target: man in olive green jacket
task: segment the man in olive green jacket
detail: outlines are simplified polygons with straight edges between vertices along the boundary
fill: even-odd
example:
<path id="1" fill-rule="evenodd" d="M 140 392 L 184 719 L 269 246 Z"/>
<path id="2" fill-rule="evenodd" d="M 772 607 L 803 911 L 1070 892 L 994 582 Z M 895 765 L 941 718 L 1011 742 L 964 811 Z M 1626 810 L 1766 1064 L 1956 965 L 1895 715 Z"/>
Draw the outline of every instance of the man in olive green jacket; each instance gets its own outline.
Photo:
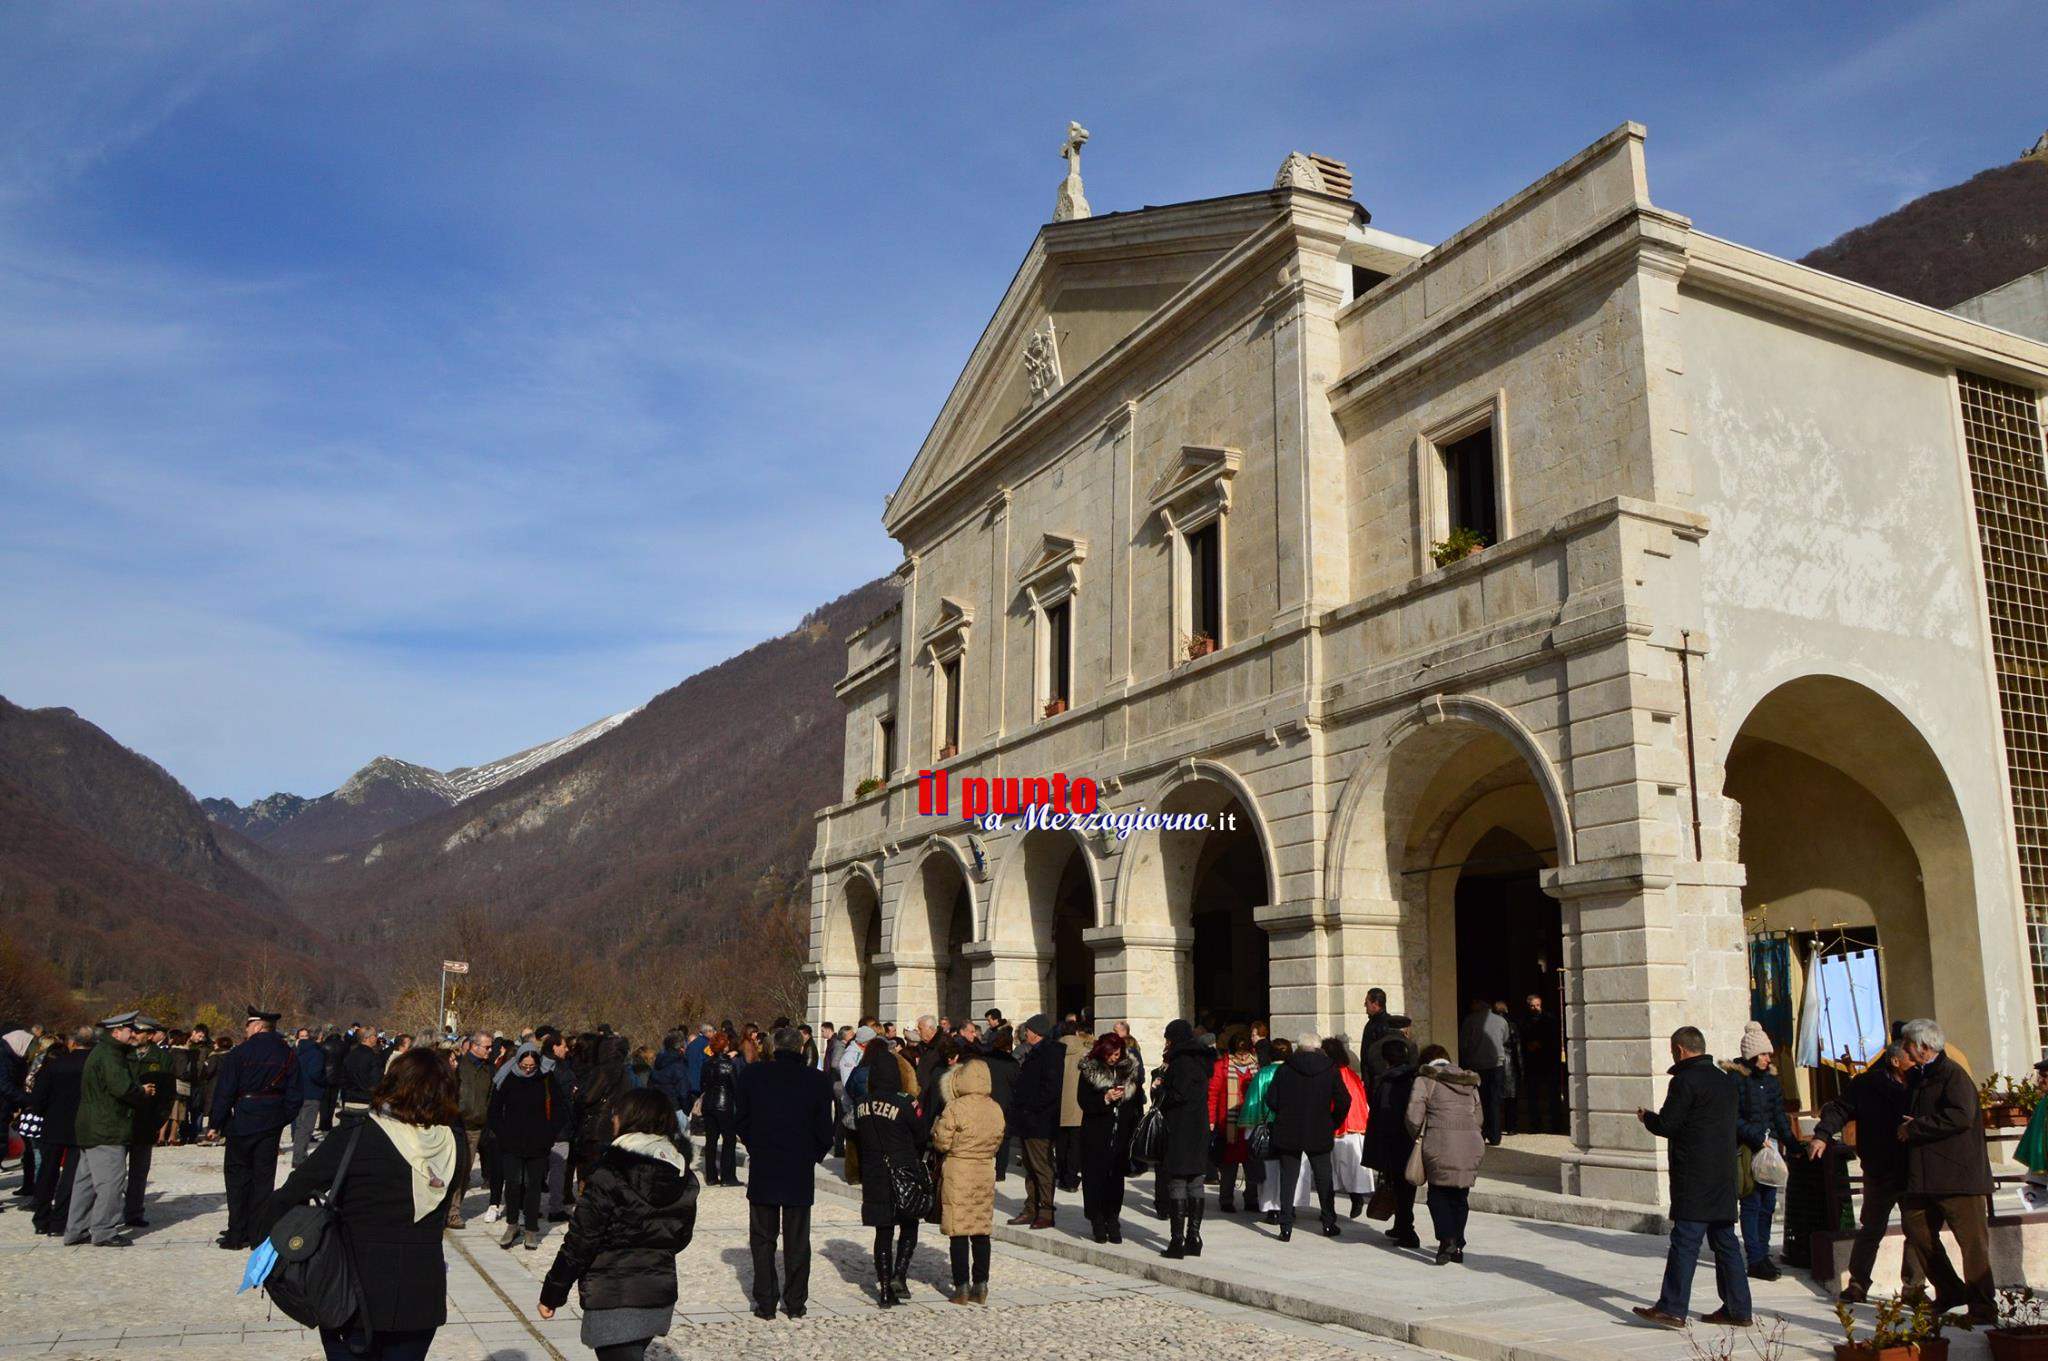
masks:
<path id="1" fill-rule="evenodd" d="M 89 1237 L 94 1246 L 130 1246 L 132 1241 L 120 1232 L 124 1205 L 128 1145 L 134 1134 L 134 1109 L 152 1099 L 149 1085 L 137 1080 L 131 1066 L 133 1049 L 138 1036 L 136 1012 L 127 1012 L 100 1022 L 101 1037 L 88 1057 L 83 1072 L 74 1134 L 80 1154 L 63 1242 L 70 1246 L 82 1243 Z"/>

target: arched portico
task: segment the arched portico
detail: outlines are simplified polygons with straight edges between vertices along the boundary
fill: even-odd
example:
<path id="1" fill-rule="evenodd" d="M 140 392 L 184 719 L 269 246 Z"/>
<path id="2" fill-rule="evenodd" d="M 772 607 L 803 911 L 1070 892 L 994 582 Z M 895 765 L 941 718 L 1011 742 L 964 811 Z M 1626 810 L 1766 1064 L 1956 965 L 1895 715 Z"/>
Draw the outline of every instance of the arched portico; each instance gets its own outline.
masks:
<path id="1" fill-rule="evenodd" d="M 851 1022 L 861 1016 L 879 1014 L 882 917 L 880 883 L 872 868 L 859 861 L 847 867 L 829 889 L 817 957 L 810 968 L 813 986 L 810 1011 L 814 1019 Z"/>
<path id="2" fill-rule="evenodd" d="M 1007 1007 L 1024 1016 L 1037 1009 L 1056 1015 L 1095 1008 L 1095 967 L 1085 934 L 1102 923 L 1098 863 L 1085 838 L 1075 830 L 1037 828 L 1021 833 L 1005 851 L 992 899 L 983 960 L 977 967 L 977 1007 Z"/>
<path id="3" fill-rule="evenodd" d="M 1143 801 L 1169 825 L 1136 831 L 1128 838 L 1119 869 L 1111 923 L 1086 934 L 1098 954 L 1099 1013 L 1124 1016 L 1144 1043 L 1153 1043 L 1169 1019 L 1202 1016 L 1221 1022 L 1266 1017 L 1272 1012 L 1269 945 L 1257 913 L 1277 900 L 1278 882 L 1270 832 L 1254 790 L 1234 771 L 1215 761 L 1190 761 L 1178 768 L 1156 799 Z"/>
<path id="4" fill-rule="evenodd" d="M 910 1021 L 920 1014 L 967 1016 L 972 1006 L 970 965 L 964 949 L 973 939 L 979 914 L 969 860 L 964 850 L 949 838 L 933 837 L 915 858 L 896 910 L 890 933 L 887 983 L 882 996 L 885 1020 Z"/>
<path id="5" fill-rule="evenodd" d="M 1818 940 L 1843 932 L 1878 946 L 1887 1017 L 1936 1016 L 1970 1061 L 1985 1072 L 1994 1061 L 1975 859 L 1954 787 L 1932 746 L 1900 705 L 1864 681 L 1833 674 L 1807 674 L 1777 683 L 1745 712 L 1723 757 L 1723 795 L 1740 807 L 1738 845 L 1748 878 L 1742 894 L 1745 925 L 1751 936 L 1785 941 L 1796 975 Z"/>

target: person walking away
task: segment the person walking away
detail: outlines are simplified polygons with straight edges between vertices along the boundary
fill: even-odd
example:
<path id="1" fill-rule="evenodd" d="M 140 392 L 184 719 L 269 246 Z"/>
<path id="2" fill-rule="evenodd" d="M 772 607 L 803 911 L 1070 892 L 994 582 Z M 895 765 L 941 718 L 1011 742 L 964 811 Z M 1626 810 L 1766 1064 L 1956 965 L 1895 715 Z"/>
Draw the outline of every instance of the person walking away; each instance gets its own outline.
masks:
<path id="1" fill-rule="evenodd" d="M 931 1143 L 943 1156 L 939 1191 L 941 1231 L 949 1240 L 953 1305 L 985 1304 L 990 1276 L 996 1153 L 1005 1138 L 1007 1119 L 992 1097 L 989 1067 L 978 1058 L 967 1058 L 957 1065 L 941 1082 L 951 1088 L 944 1109 L 931 1128 Z"/>
<path id="2" fill-rule="evenodd" d="M 342 1063 L 350 1047 L 350 1039 L 338 1030 L 331 1028 L 320 1042 L 322 1054 L 322 1089 L 318 1132 L 323 1135 L 332 1131 L 340 1092 L 340 1079 Z"/>
<path id="3" fill-rule="evenodd" d="M 1371 1121 L 1365 1135 L 1364 1159 L 1392 1200 L 1391 1222 L 1387 1232 L 1388 1241 L 1398 1247 L 1419 1248 L 1421 1243 L 1414 1226 L 1414 1205 L 1417 1188 L 1406 1179 L 1406 1170 L 1415 1140 L 1404 1122 L 1418 1069 L 1408 1061 L 1406 1039 L 1391 1032 L 1381 1041 L 1380 1074 L 1371 1091 L 1370 1107 L 1381 1112 L 1381 1118 Z"/>
<path id="4" fill-rule="evenodd" d="M 369 1113 L 341 1124 L 260 1208 L 248 1235 L 253 1242 L 268 1237 L 288 1208 L 328 1196 L 347 1158 L 342 1194 L 333 1199 L 345 1247 L 364 1301 L 363 1316 L 344 1329 L 320 1328 L 321 1341 L 327 1361 L 422 1361 L 446 1318 L 447 1268 L 442 1245 L 447 1201 L 455 1192 L 457 1093 L 454 1075 L 441 1055 L 420 1048 L 394 1058 L 370 1094 Z M 351 1349 L 366 1326 L 370 1335 L 364 1352 Z"/>
<path id="5" fill-rule="evenodd" d="M 582 1314 L 580 1339 L 602 1361 L 643 1361 L 652 1340 L 673 1328 L 678 1289 L 675 1259 L 693 1240 L 699 1186 L 677 1132 L 676 1111 L 665 1095 L 650 1089 L 629 1089 L 609 1105 L 613 1137 L 592 1166 L 560 1249 L 543 1282 L 538 1307 L 542 1320 L 551 1319 L 576 1285 Z"/>
<path id="6" fill-rule="evenodd" d="M 1014 1037 L 1009 1027 L 1004 1027 L 987 1037 L 982 1047 L 981 1056 L 988 1068 L 991 1085 L 991 1096 L 1009 1121 L 1019 1072 L 1019 1065 L 1012 1052 Z M 1016 1141 L 1013 1132 L 1008 1132 L 995 1154 L 995 1175 L 998 1182 L 1006 1181 L 1011 1150 Z"/>
<path id="7" fill-rule="evenodd" d="M 1335 1191 L 1348 1195 L 1350 1201 L 1349 1218 L 1356 1219 L 1361 1214 L 1374 1187 L 1374 1179 L 1364 1160 L 1364 1137 L 1369 1125 L 1369 1100 L 1361 1078 L 1350 1066 L 1340 1037 L 1324 1037 L 1321 1048 L 1334 1064 L 1349 1100 L 1348 1110 L 1335 1129 L 1331 1163 Z"/>
<path id="8" fill-rule="evenodd" d="M 1911 1083 L 1907 1118 L 1894 1131 L 1906 1154 L 1906 1191 L 1902 1203 L 1902 1226 L 1935 1290 L 1935 1308 L 1943 1312 L 1966 1306 L 1972 1324 L 1995 1323 L 1996 1307 L 1989 1255 L 1987 1199 L 1994 1191 L 1986 1149 L 1982 1110 L 1969 1074 L 1947 1053 L 1943 1029 L 1930 1018 L 1908 1021 L 1901 1031 L 1901 1045 L 1918 1067 Z M 1955 1238 L 1963 1261 L 1959 1277 L 1938 1235 L 1944 1224 Z"/>
<path id="9" fill-rule="evenodd" d="M 1419 1141 L 1428 1193 L 1427 1203 L 1437 1241 L 1435 1264 L 1462 1263 L 1469 1212 L 1469 1194 L 1484 1152 L 1480 1076 L 1453 1066 L 1442 1046 L 1432 1045 L 1422 1051 L 1420 1065 L 1404 1112 L 1408 1132 Z"/>
<path id="10" fill-rule="evenodd" d="M 1632 1311 L 1648 1322 L 1671 1329 L 1686 1328 L 1692 1282 L 1702 1241 L 1712 1244 L 1721 1308 L 1705 1317 L 1705 1322 L 1746 1328 L 1753 1320 L 1745 1259 L 1735 1231 L 1738 1206 L 1735 1148 L 1741 1098 L 1737 1079 L 1716 1067 L 1699 1029 L 1687 1025 L 1674 1032 L 1669 1045 L 1674 1064 L 1661 1110 L 1638 1109 L 1638 1118 L 1653 1136 L 1667 1139 L 1672 1228 L 1663 1282 L 1657 1302 L 1650 1306 L 1635 1306 Z"/>
<path id="11" fill-rule="evenodd" d="M 478 1030 L 467 1035 L 452 1060 L 457 1086 L 460 1146 L 455 1193 L 449 1202 L 448 1227 L 455 1230 L 464 1227 L 463 1201 L 482 1156 L 482 1138 L 488 1123 L 494 1073 L 489 1061 L 492 1039 L 490 1032 Z"/>
<path id="12" fill-rule="evenodd" d="M 1144 1101 L 1144 1072 L 1141 1061 L 1128 1051 L 1121 1035 L 1111 1032 L 1103 1034 L 1079 1065 L 1078 1098 L 1082 1112 L 1081 1145 L 1083 1207 L 1097 1243 L 1122 1243 L 1120 1220 L 1131 1141 Z"/>
<path id="13" fill-rule="evenodd" d="M 922 1157 L 924 1133 L 916 1118 L 913 1103 L 903 1091 L 903 1076 L 896 1056 L 885 1044 L 875 1043 L 866 1051 L 860 1074 L 864 1079 L 854 1113 L 861 1168 L 862 1223 L 874 1230 L 874 1259 L 881 1307 L 890 1308 L 907 1298 L 909 1264 L 915 1249 L 921 1206 L 903 1200 L 903 1191 L 925 1184 Z"/>
<path id="14" fill-rule="evenodd" d="M 1845 1304 L 1867 1301 L 1877 1252 L 1888 1231 L 1890 1220 L 1904 1193 L 1906 1176 L 1905 1145 L 1894 1136 L 1911 1107 L 1908 1076 L 1916 1066 L 1901 1045 L 1888 1046 L 1880 1060 L 1852 1079 L 1842 1093 L 1823 1107 L 1807 1149 L 1815 1161 L 1826 1157 L 1852 1121 L 1859 1133 L 1855 1151 L 1862 1165 L 1863 1185 L 1858 1229 L 1849 1255 L 1848 1283 L 1837 1298 Z M 1925 1277 L 1916 1248 L 1909 1239 L 1902 1248 L 1901 1295 L 1909 1297 L 1923 1294 Z M 2048 1101 L 2036 1106 L 2036 1118 L 2048 1110 Z"/>
<path id="15" fill-rule="evenodd" d="M 1503 1067 L 1507 1037 L 1505 1021 L 1491 1010 L 1486 999 L 1473 998 L 1459 1032 L 1460 1065 L 1478 1078 L 1482 1115 L 1482 1131 L 1486 1145 L 1497 1145 L 1501 1138 L 1501 1092 L 1504 1079 Z"/>
<path id="16" fill-rule="evenodd" d="M 150 1016 L 137 1017 L 138 1043 L 130 1058 L 136 1076 L 152 1095 L 133 1109 L 134 1129 L 128 1145 L 128 1168 L 123 1197 L 123 1223 L 130 1228 L 147 1227 L 144 1200 L 155 1146 L 175 1096 L 174 1066 L 166 1042 L 166 1026 Z"/>
<path id="17" fill-rule="evenodd" d="M 1164 1071 L 1157 1085 L 1154 1101 L 1163 1112 L 1166 1145 L 1156 1175 L 1164 1181 L 1172 1234 L 1162 1256 L 1175 1259 L 1200 1255 L 1203 1248 L 1201 1229 L 1205 1200 L 1204 1182 L 1210 1167 L 1210 1127 L 1207 1095 L 1216 1057 L 1214 1049 L 1199 1039 L 1187 1019 L 1175 1019 L 1164 1031 Z"/>
<path id="18" fill-rule="evenodd" d="M 1739 1081 L 1738 1140 L 1752 1155 L 1762 1150 L 1767 1140 L 1774 1140 L 1781 1155 L 1792 1158 L 1797 1140 L 1786 1111 L 1781 1083 L 1774 1070 L 1774 1046 L 1759 1022 L 1752 1020 L 1746 1025 L 1739 1044 L 1740 1061 L 1733 1072 Z M 1777 1280 L 1782 1273 L 1771 1257 L 1772 1228 L 1779 1188 L 1758 1182 L 1739 1201 L 1740 1224 L 1749 1275 L 1756 1280 Z"/>
<path id="19" fill-rule="evenodd" d="M 294 1046 L 295 1071 L 291 1090 L 286 1099 L 291 1112 L 292 1145 L 291 1166 L 295 1169 L 303 1165 L 311 1151 L 325 1097 L 326 1056 L 322 1046 L 311 1037 L 310 1032 L 302 1031 Z"/>
<path id="20" fill-rule="evenodd" d="M 31 1110 L 41 1117 L 38 1171 L 32 1206 L 32 1225 L 38 1234 L 50 1236 L 61 1234 L 67 1220 L 71 1193 L 81 1155 L 76 1143 L 76 1124 L 84 1068 L 95 1039 L 93 1029 L 88 1026 L 77 1029 L 67 1041 L 61 1038 L 44 1059 L 29 1094 Z"/>
<path id="21" fill-rule="evenodd" d="M 1057 1185 L 1068 1194 L 1080 1190 L 1082 1182 L 1081 1153 L 1081 1132 L 1082 1114 L 1078 1099 L 1079 1063 L 1093 1049 L 1093 1041 L 1080 1024 L 1077 1016 L 1069 1014 L 1060 1025 L 1061 1034 L 1059 1043 L 1065 1052 L 1062 1064 L 1059 1125 L 1055 1150 Z"/>
<path id="22" fill-rule="evenodd" d="M 686 1040 L 686 1033 L 680 1029 L 668 1032 L 653 1062 L 648 1085 L 668 1097 L 679 1113 L 679 1133 L 683 1133 L 689 1104 L 689 1080 L 681 1049 Z"/>
<path id="23" fill-rule="evenodd" d="M 792 1318 L 803 1318 L 807 1312 L 810 1262 L 810 1222 L 815 1200 L 814 1168 L 830 1152 L 834 1119 L 833 1083 L 825 1073 L 804 1061 L 802 1033 L 785 1025 L 770 1034 L 771 1060 L 749 1066 L 740 1073 L 736 1087 L 735 1130 L 748 1151 L 749 1246 L 752 1258 L 755 1317 L 772 1321 L 779 1305 Z M 775 1250 L 779 1236 L 782 1248 L 782 1275 L 777 1278 Z"/>
<path id="24" fill-rule="evenodd" d="M 1235 1213 L 1235 1191 L 1239 1173 L 1243 1170 L 1247 1211 L 1255 1208 L 1255 1188 L 1260 1184 L 1261 1165 L 1249 1155 L 1248 1126 L 1241 1118 L 1247 1087 L 1259 1069 L 1249 1030 L 1237 1030 L 1229 1039 L 1229 1052 L 1218 1059 L 1212 1075 L 1209 1092 L 1209 1119 L 1218 1136 L 1219 1213 Z"/>
<path id="25" fill-rule="evenodd" d="M 131 1240 L 120 1232 L 128 1161 L 127 1144 L 134 1134 L 134 1111 L 150 1099 L 150 1092 L 135 1077 L 130 1059 L 138 1036 L 135 1013 L 129 1012 L 102 1020 L 100 1036 L 83 1066 L 75 1136 L 79 1152 L 79 1169 L 74 1182 L 63 1241 L 69 1246 L 91 1241 L 94 1246 L 131 1246 Z"/>
<path id="26" fill-rule="evenodd" d="M 1306 1033 L 1298 1038 L 1291 1054 L 1272 1079 L 1266 1099 L 1273 1114 L 1272 1142 L 1280 1163 L 1280 1242 L 1291 1241 L 1303 1161 L 1308 1163 L 1320 1211 L 1322 1233 L 1329 1238 L 1340 1233 L 1335 1213 L 1331 1158 L 1335 1130 L 1349 1116 L 1350 1096 L 1338 1075 L 1341 1068 L 1321 1049 L 1321 1036 Z"/>
<path id="27" fill-rule="evenodd" d="M 1034 1230 L 1052 1228 L 1054 1221 L 1055 1170 L 1054 1143 L 1058 1128 L 1067 1049 L 1052 1039 L 1052 1022 L 1041 1012 L 1030 1017 L 1020 1028 L 1031 1047 L 1020 1064 L 1010 1109 L 1011 1128 L 1023 1144 L 1027 1193 L 1023 1209 L 1007 1221 L 1010 1225 L 1027 1225 Z"/>
<path id="28" fill-rule="evenodd" d="M 704 1124 L 706 1174 L 705 1183 L 712 1186 L 737 1184 L 736 1084 L 741 1068 L 740 1060 L 732 1050 L 730 1037 L 720 1030 L 709 1041 L 701 1070 L 701 1112 Z"/>
<path id="29" fill-rule="evenodd" d="M 385 1066 L 385 1058 L 377 1046 L 377 1032 L 371 1028 L 365 1028 L 358 1032 L 358 1042 L 347 1049 L 340 1063 L 340 1091 L 336 1106 L 336 1121 L 343 1123 L 366 1116 L 371 1108 L 371 1098 L 381 1081 Z"/>
<path id="30" fill-rule="evenodd" d="M 223 1175 L 228 1204 L 228 1225 L 216 1244 L 224 1249 L 248 1249 L 258 1241 L 252 1225 L 274 1190 L 280 1139 L 295 1110 L 289 1099 L 297 1066 L 291 1049 L 275 1029 L 280 1014 L 249 1007 L 245 1019 L 245 1039 L 225 1056 L 216 1080 L 211 1119 L 226 1141 Z"/>
<path id="31" fill-rule="evenodd" d="M 535 1044 L 522 1044 L 507 1067 L 510 1075 L 492 1088 L 485 1119 L 504 1173 L 504 1229 L 499 1246 L 508 1249 L 521 1240 L 529 1251 L 538 1249 L 542 1194 L 546 1183 L 550 1155 L 571 1115 L 551 1077 L 543 1071 L 540 1051 Z"/>
<path id="32" fill-rule="evenodd" d="M 1502 1046 L 1501 1083 L 1498 1101 L 1501 1112 L 1500 1126 L 1503 1134 L 1523 1132 L 1517 1122 L 1517 1105 L 1523 1082 L 1521 1042 L 1517 1027 L 1505 1000 L 1495 1000 L 1491 1009 L 1499 1020 L 1503 1035 Z"/>

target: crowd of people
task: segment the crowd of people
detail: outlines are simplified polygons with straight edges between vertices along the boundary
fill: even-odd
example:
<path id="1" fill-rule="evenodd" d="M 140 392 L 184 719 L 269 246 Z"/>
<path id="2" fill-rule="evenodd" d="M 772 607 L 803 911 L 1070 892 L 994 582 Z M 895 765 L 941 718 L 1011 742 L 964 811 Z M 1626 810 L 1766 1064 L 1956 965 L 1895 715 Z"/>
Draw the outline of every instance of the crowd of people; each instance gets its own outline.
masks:
<path id="1" fill-rule="evenodd" d="M 154 1146 L 191 1141 L 223 1146 L 224 1250 L 256 1248 L 286 1212 L 348 1180 L 340 1211 L 362 1292 L 371 1357 L 421 1357 L 445 1318 L 441 1231 L 464 1225 L 464 1198 L 478 1182 L 500 1247 L 538 1250 L 546 1224 L 565 1225 L 536 1307 L 547 1318 L 578 1290 L 584 1342 L 606 1361 L 637 1358 L 673 1324 L 676 1255 L 690 1243 L 700 1187 L 746 1186 L 757 1317 L 806 1315 L 816 1167 L 837 1155 L 872 1233 L 875 1297 L 883 1309 L 900 1304 L 923 1225 L 947 1238 L 955 1305 L 987 1301 L 997 1184 L 1020 1172 L 1023 1204 L 1009 1225 L 1051 1230 L 1057 1196 L 1077 1193 L 1095 1242 L 1121 1243 L 1128 1179 L 1149 1169 L 1166 1258 L 1201 1257 L 1211 1182 L 1220 1214 L 1260 1215 L 1288 1243 L 1304 1209 L 1328 1238 L 1344 1235 L 1339 1207 L 1381 1222 L 1393 1247 L 1421 1251 L 1415 1202 L 1425 1200 L 1438 1266 L 1464 1262 L 1472 1185 L 1503 1129 L 1555 1127 L 1562 1075 L 1555 1026 L 1535 996 L 1521 1015 L 1478 1002 L 1460 1025 L 1458 1056 L 1429 1044 L 1372 989 L 1355 1055 L 1338 1036 L 1270 1037 L 1263 1026 L 1169 1022 L 1152 1061 L 1123 1022 L 1098 1032 L 1084 1013 L 888 1023 L 683 1026 L 639 1047 L 604 1025 L 575 1035 L 545 1024 L 516 1033 L 388 1035 L 364 1024 L 281 1034 L 278 1014 L 251 1007 L 234 1047 L 130 1011 L 65 1036 L 9 1026 L 0 1035 L 0 1108 L 25 1138 L 20 1189 L 38 1230 L 77 1245 L 123 1247 L 146 1225 L 144 1194 Z M 1753 1319 L 1747 1280 L 1773 1277 L 1774 1157 L 1825 1159 L 1854 1121 L 1868 1186 L 1845 1302 L 1868 1294 L 1874 1251 L 1895 1206 L 1906 1223 L 1908 1288 L 1932 1283 L 1938 1307 L 1992 1309 L 1985 1199 L 1992 1185 L 1976 1091 L 1932 1021 L 1912 1021 L 1888 1054 L 1825 1108 L 1809 1140 L 1797 1137 L 1761 1026 L 1749 1024 L 1737 1063 L 1717 1065 L 1692 1026 L 1672 1035 L 1670 1080 L 1661 1109 L 1637 1114 L 1669 1148 L 1672 1229 L 1662 1294 L 1635 1313 L 1657 1326 L 1683 1327 L 1700 1249 L 1714 1252 L 1721 1305 L 1707 1321 L 1743 1327 Z M 365 1355 L 350 1329 L 322 1328 L 330 1356 Z M 1936 1235 L 1946 1225 L 1962 1251 L 1958 1275 Z M 291 1172 L 280 1187 L 275 1174 L 285 1133 L 292 1137 Z"/>

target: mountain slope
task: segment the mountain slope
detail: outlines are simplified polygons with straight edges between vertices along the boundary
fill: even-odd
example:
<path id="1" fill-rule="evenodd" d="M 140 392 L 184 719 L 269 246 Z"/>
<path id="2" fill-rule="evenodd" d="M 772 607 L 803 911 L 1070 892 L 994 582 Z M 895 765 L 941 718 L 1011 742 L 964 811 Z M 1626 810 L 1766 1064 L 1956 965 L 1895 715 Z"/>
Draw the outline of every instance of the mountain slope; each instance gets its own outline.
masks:
<path id="1" fill-rule="evenodd" d="M 130 750 L 68 708 L 23 709 L 0 697 L 0 776 L 45 813 L 94 838 L 119 855 L 254 906 L 281 913 L 283 902 L 228 850 L 235 833 L 214 828 L 193 796 L 161 766 Z"/>
<path id="2" fill-rule="evenodd" d="M 2027 158 L 1979 174 L 1964 183 L 1923 196 L 1805 256 L 1801 263 L 1932 306 L 1944 309 L 2048 265 L 2048 159 Z"/>

